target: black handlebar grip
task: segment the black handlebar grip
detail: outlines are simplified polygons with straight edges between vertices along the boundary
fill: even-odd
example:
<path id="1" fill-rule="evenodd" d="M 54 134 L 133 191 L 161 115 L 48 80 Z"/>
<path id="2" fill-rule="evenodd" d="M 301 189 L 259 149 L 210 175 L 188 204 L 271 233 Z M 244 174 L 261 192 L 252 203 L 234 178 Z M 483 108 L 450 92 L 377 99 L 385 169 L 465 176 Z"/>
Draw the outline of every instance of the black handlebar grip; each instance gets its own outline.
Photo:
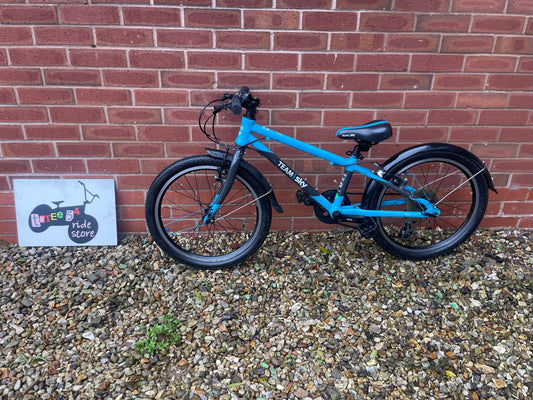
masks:
<path id="1" fill-rule="evenodd" d="M 232 97 L 231 104 L 231 111 L 236 115 L 240 115 L 242 111 L 242 107 L 240 95 L 236 94 Z"/>

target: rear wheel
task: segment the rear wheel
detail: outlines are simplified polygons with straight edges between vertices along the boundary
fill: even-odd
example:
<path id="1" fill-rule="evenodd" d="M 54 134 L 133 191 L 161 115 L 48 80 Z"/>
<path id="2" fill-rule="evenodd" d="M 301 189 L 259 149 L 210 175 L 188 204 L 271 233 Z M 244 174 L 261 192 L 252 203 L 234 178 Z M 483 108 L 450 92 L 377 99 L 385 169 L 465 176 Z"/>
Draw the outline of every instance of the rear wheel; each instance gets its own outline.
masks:
<path id="1" fill-rule="evenodd" d="M 208 156 L 195 156 L 178 161 L 162 171 L 154 181 L 147 195 L 145 209 L 147 225 L 152 236 L 165 253 L 182 263 L 199 269 L 222 269 L 238 264 L 254 254 L 261 245 L 269 231 L 272 214 L 270 202 L 263 186 L 252 176 L 242 169 L 238 170 L 233 186 L 212 220 L 205 222 L 204 218 L 211 202 L 218 193 L 223 182 L 228 166 L 226 161 Z"/>
<path id="2" fill-rule="evenodd" d="M 409 186 L 415 189 L 414 197 L 425 199 L 435 205 L 441 212 L 440 216 L 423 218 L 397 218 L 383 217 L 374 219 L 377 225 L 374 238 L 378 244 L 391 253 L 403 258 L 418 260 L 432 258 L 451 251 L 467 239 L 481 222 L 488 203 L 488 185 L 483 173 L 479 173 L 479 166 L 466 157 L 446 151 L 437 151 L 416 154 L 400 162 L 387 171 L 386 178 L 395 175 L 406 180 Z M 370 201 L 370 208 L 378 210 L 413 211 L 420 211 L 418 202 L 409 200 L 380 184 Z"/>

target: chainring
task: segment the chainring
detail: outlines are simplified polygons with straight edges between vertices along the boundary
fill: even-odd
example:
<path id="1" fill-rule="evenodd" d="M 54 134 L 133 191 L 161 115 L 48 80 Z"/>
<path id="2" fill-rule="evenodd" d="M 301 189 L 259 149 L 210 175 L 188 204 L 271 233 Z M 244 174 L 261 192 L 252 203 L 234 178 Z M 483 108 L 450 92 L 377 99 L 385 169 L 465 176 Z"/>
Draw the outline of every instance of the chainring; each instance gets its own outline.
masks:
<path id="1" fill-rule="evenodd" d="M 337 224 L 337 221 L 334 220 L 325 209 L 320 206 L 317 203 L 314 207 L 314 212 L 317 218 L 322 222 L 328 224 Z M 324 197 L 329 201 L 333 201 L 333 200 L 337 194 L 337 190 L 332 189 L 324 192 L 323 191 L 322 196 Z M 345 196 L 342 203 L 342 206 L 351 205 L 349 198 Z"/>

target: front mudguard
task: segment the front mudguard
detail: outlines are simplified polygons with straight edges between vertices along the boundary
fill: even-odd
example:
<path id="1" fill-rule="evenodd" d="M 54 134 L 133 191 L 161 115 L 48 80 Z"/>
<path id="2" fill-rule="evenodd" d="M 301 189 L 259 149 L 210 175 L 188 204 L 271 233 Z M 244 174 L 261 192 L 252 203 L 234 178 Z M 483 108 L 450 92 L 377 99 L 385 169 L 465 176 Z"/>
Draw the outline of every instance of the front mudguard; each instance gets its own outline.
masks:
<path id="1" fill-rule="evenodd" d="M 245 170 L 257 180 L 261 185 L 266 193 L 270 193 L 268 195 L 273 209 L 279 213 L 283 213 L 283 210 L 276 198 L 272 187 L 263 175 L 252 165 L 244 160 L 241 160 L 239 166 Z M 220 159 L 228 161 L 230 164 L 234 154 L 210 148 L 206 148 L 207 153 L 211 156 Z"/>
<path id="2" fill-rule="evenodd" d="M 487 182 L 488 188 L 497 193 L 490 173 L 483 162 L 474 154 L 458 146 L 445 143 L 428 143 L 424 144 L 418 145 L 409 148 L 391 157 L 382 164 L 383 169 L 385 172 L 384 179 L 390 178 L 387 174 L 388 170 L 393 169 L 394 166 L 408 158 L 423 152 L 428 152 L 445 151 L 460 155 L 469 159 L 481 170 Z M 372 179 L 367 185 L 364 191 L 361 206 L 363 209 L 367 209 L 370 205 L 373 193 L 377 190 L 380 183 Z"/>

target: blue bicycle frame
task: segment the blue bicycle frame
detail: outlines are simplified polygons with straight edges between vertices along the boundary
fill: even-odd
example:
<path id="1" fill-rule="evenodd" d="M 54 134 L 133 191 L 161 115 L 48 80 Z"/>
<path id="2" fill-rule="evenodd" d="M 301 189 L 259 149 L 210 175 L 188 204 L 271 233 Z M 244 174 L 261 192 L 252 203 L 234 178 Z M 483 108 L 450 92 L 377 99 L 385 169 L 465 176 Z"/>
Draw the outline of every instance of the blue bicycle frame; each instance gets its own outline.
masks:
<path id="1" fill-rule="evenodd" d="M 238 136 L 235 141 L 237 147 L 224 184 L 210 206 L 210 211 L 204 222 L 213 217 L 222 203 L 232 184 L 239 164 L 244 154 L 244 149 L 250 146 L 267 159 L 304 191 L 313 200 L 328 212 L 331 217 L 341 216 L 348 217 L 387 217 L 420 218 L 435 217 L 440 215 L 440 211 L 425 199 L 412 197 L 416 189 L 406 185 L 400 187 L 384 179 L 373 171 L 358 164 L 358 158 L 352 153 L 349 157 L 345 158 L 258 124 L 255 120 L 243 116 Z M 266 146 L 261 141 L 264 140 L 272 140 L 322 159 L 344 168 L 345 172 L 338 188 L 334 200 L 330 201 L 323 196 L 303 178 L 278 157 Z M 401 194 L 403 198 L 397 200 L 383 201 L 383 205 L 395 206 L 405 204 L 409 199 L 419 204 L 421 211 L 370 210 L 361 208 L 361 204 L 342 205 L 349 183 L 354 172 L 361 174 Z"/>

